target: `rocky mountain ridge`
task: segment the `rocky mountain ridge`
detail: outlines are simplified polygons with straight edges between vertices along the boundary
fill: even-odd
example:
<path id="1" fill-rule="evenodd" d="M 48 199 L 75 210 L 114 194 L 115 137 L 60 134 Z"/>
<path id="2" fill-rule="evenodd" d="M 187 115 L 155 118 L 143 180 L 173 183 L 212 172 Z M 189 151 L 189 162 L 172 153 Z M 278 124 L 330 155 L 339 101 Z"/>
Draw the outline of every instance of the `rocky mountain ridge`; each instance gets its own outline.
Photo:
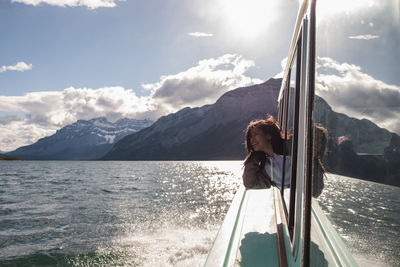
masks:
<path id="1" fill-rule="evenodd" d="M 13 155 L 24 159 L 39 160 L 37 159 L 66 160 L 94 159 L 102 156 L 111 148 L 113 144 L 125 136 L 131 134 L 151 125 L 153 121 L 147 120 L 140 120 L 124 118 L 114 122 L 110 122 L 104 117 L 100 117 L 89 120 L 79 120 L 58 130 L 53 135 L 40 139 L 34 144 L 18 148 L 17 150 L 7 153 L 7 155 Z"/>

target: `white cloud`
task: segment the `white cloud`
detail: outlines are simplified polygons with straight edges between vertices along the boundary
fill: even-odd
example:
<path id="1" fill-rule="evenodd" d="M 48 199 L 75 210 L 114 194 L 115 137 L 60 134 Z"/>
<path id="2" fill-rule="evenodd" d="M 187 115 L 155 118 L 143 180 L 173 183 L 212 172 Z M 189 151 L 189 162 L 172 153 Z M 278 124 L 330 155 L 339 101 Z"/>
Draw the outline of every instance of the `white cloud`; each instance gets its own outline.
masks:
<path id="1" fill-rule="evenodd" d="M 5 151 L 11 151 L 16 149 L 16 148 L 36 142 L 39 139 L 51 135 L 55 133 L 55 129 L 48 129 L 38 126 L 34 124 L 27 123 L 20 119 L 14 121 L 10 121 L 5 125 L 0 124 L 0 150 Z"/>
<path id="2" fill-rule="evenodd" d="M 282 71 L 274 76 L 273 78 L 275 79 L 279 78 L 283 78 L 285 69 L 286 67 L 287 62 L 288 58 L 289 57 L 285 57 L 285 58 L 281 60 L 281 65 Z"/>
<path id="3" fill-rule="evenodd" d="M 387 84 L 363 72 L 361 68 L 353 64 L 339 62 L 327 57 L 317 58 L 317 73 L 316 82 L 317 94 L 324 98 L 335 111 L 340 112 L 352 117 L 369 119 L 381 127 L 385 128 L 396 133 L 400 133 L 400 127 L 399 123 L 400 117 L 400 86 Z"/>
<path id="4" fill-rule="evenodd" d="M 81 6 L 86 7 L 90 9 L 94 9 L 102 7 L 115 7 L 116 5 L 116 0 L 11 0 L 12 3 L 24 3 L 24 4 L 36 6 L 41 4 L 45 4 L 62 7 L 74 7 Z M 119 1 L 125 1 L 123 0 L 118 0 Z"/>
<path id="5" fill-rule="evenodd" d="M 117 119 L 121 117 L 134 117 L 141 113 L 152 111 L 152 102 L 150 98 L 146 97 L 139 97 L 130 89 L 125 89 L 121 87 L 106 87 L 97 89 L 69 87 L 61 91 L 46 91 L 29 93 L 23 96 L 0 96 L 0 110 L 23 113 L 25 116 L 25 121 L 43 127 L 62 127 L 79 119 L 89 119 L 100 116 L 105 116 L 111 119 Z"/>
<path id="6" fill-rule="evenodd" d="M 351 39 L 366 40 L 376 39 L 381 37 L 379 35 L 375 35 L 367 34 L 368 35 L 364 35 L 350 36 L 347 38 Z"/>
<path id="7" fill-rule="evenodd" d="M 22 114 L 23 118 L 15 115 L 6 115 L 0 116 L 0 150 L 7 150 L 14 149 L 22 145 L 31 144 L 39 138 L 52 133 L 57 129 L 72 123 L 79 119 L 87 120 L 96 117 L 104 116 L 111 120 L 115 120 L 123 117 L 156 119 L 161 116 L 188 106 L 194 107 L 214 103 L 223 93 L 238 87 L 263 82 L 258 79 L 254 79 L 245 75 L 246 71 L 254 65 L 254 61 L 246 60 L 242 56 L 229 54 L 216 58 L 201 60 L 195 66 L 177 74 L 162 76 L 159 82 L 141 85 L 150 92 L 148 96 L 137 96 L 133 90 L 120 87 L 107 87 L 95 89 L 70 87 L 60 91 L 48 91 L 34 92 L 21 96 L 0 96 L 0 111 L 6 111 L 10 113 Z"/>
<path id="8" fill-rule="evenodd" d="M 0 115 L 0 125 L 7 125 L 12 123 L 13 122 L 18 121 L 22 121 L 23 119 L 15 115 L 11 114 L 7 114 L 5 115 Z"/>
<path id="9" fill-rule="evenodd" d="M 143 87 L 152 91 L 152 98 L 162 107 L 169 112 L 173 112 L 186 106 L 199 106 L 215 102 L 223 93 L 235 88 L 252 84 L 261 83 L 261 80 L 252 78 L 245 75 L 246 71 L 255 65 L 253 61 L 244 59 L 242 56 L 230 54 L 227 54 L 218 58 L 213 58 L 199 61 L 197 65 L 183 72 L 174 75 L 162 76 L 159 82 L 151 84 L 144 84 Z"/>
<path id="10" fill-rule="evenodd" d="M 210 33 L 196 32 L 192 32 L 187 34 L 190 36 L 199 37 L 211 37 L 214 35 Z"/>
<path id="11" fill-rule="evenodd" d="M 32 64 L 27 64 L 24 62 L 19 62 L 15 65 L 5 66 L 0 67 L 0 74 L 1 72 L 10 71 L 20 71 L 22 72 L 26 70 L 31 70 L 33 66 Z"/>

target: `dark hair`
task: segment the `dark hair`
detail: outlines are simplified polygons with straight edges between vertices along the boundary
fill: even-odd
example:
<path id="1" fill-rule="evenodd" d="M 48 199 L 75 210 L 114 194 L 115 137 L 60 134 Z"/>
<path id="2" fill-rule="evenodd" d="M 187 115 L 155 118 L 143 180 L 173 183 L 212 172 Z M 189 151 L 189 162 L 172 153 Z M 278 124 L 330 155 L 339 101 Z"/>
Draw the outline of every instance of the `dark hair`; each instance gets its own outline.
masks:
<path id="1" fill-rule="evenodd" d="M 255 129 L 259 129 L 265 134 L 271 135 L 271 143 L 274 153 L 283 154 L 284 150 L 284 140 L 283 133 L 278 122 L 274 118 L 272 115 L 268 114 L 266 119 L 262 120 L 257 120 L 251 121 L 247 127 L 246 132 L 245 144 L 248 154 L 244 162 L 246 164 L 250 157 L 254 152 L 254 150 L 251 144 L 251 131 Z M 265 158 L 265 152 L 264 155 Z"/>

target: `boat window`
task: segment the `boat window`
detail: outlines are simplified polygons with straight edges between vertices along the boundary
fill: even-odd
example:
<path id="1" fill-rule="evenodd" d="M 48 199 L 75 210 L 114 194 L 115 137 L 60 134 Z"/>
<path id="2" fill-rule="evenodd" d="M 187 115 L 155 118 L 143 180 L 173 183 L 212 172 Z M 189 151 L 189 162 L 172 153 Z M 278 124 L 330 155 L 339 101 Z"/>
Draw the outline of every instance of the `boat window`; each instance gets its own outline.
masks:
<path id="1" fill-rule="evenodd" d="M 398 10 L 399 0 L 385 9 L 378 9 L 374 6 L 368 6 L 351 14 L 344 12 L 328 18 L 322 16 L 326 10 L 326 6 L 317 1 L 316 50 L 315 92 L 313 116 L 314 126 L 312 180 L 313 209 L 318 208 L 326 215 L 352 252 L 356 255 L 362 255 L 368 246 L 368 254 L 374 257 L 374 265 L 391 266 L 400 266 L 400 257 L 396 257 L 396 262 L 389 263 L 387 259 L 392 257 L 394 243 L 399 249 L 400 221 L 394 223 L 396 216 L 389 212 L 398 210 L 398 204 L 391 199 L 400 184 L 400 111 L 399 90 L 400 86 L 398 36 L 393 35 L 394 30 L 398 33 L 400 26 L 398 12 L 388 12 L 392 9 Z M 359 24 L 353 24 L 354 18 L 361 17 L 367 13 L 369 21 L 374 22 L 380 18 L 384 18 L 376 28 L 377 23 L 366 23 L 365 28 L 373 29 L 373 39 L 363 40 L 356 34 L 347 34 L 359 31 Z M 311 237 L 315 250 L 321 249 L 327 244 L 316 235 L 319 231 L 311 230 Z M 319 228 L 325 226 L 314 223 L 312 227 Z M 347 1 L 349 6 L 356 1 Z M 323 265 L 319 262 L 313 266 Z M 366 262 L 360 262 L 361 267 Z"/>
<path id="2" fill-rule="evenodd" d="M 283 158 L 283 186 L 281 189 L 281 193 L 283 197 L 290 236 L 293 237 L 293 231 L 295 212 L 295 199 L 296 183 L 297 149 L 297 143 L 298 117 L 300 77 L 300 70 L 301 54 L 300 52 L 301 40 L 298 40 L 296 52 L 291 60 L 291 66 L 289 72 L 289 76 L 288 83 L 285 89 L 285 98 L 284 113 L 282 123 L 282 129 L 284 133 L 285 141 L 285 152 Z"/>
<path id="3" fill-rule="evenodd" d="M 290 81 L 286 90 L 286 96 L 285 94 L 286 102 L 286 107 L 284 119 L 284 124 L 283 128 L 285 139 L 285 146 L 284 165 L 283 169 L 284 175 L 284 181 L 283 194 L 285 202 L 289 207 L 290 199 L 290 189 L 291 167 L 292 144 L 293 130 L 294 103 L 295 98 L 296 74 L 296 54 L 293 59 L 292 65 L 290 71 Z"/>
<path id="4" fill-rule="evenodd" d="M 284 101 L 279 101 L 278 108 L 278 121 L 283 128 L 282 122 L 283 120 L 283 116 L 284 104 L 283 106 Z M 287 87 L 285 84 L 285 88 Z M 284 100 L 284 97 L 283 98 Z"/>

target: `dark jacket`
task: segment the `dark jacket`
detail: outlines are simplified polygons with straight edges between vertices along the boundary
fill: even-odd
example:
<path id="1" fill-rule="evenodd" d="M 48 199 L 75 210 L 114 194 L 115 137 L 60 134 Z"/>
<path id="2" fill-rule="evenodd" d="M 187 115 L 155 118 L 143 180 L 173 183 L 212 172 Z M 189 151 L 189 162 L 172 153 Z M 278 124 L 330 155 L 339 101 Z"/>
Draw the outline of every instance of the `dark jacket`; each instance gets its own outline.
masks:
<path id="1" fill-rule="evenodd" d="M 250 157 L 244 165 L 243 177 L 242 175 L 244 186 L 248 189 L 259 189 L 270 188 L 271 186 L 271 179 L 270 177 L 265 170 L 264 167 L 265 164 L 263 164 L 256 158 L 258 157 L 251 156 Z"/>

